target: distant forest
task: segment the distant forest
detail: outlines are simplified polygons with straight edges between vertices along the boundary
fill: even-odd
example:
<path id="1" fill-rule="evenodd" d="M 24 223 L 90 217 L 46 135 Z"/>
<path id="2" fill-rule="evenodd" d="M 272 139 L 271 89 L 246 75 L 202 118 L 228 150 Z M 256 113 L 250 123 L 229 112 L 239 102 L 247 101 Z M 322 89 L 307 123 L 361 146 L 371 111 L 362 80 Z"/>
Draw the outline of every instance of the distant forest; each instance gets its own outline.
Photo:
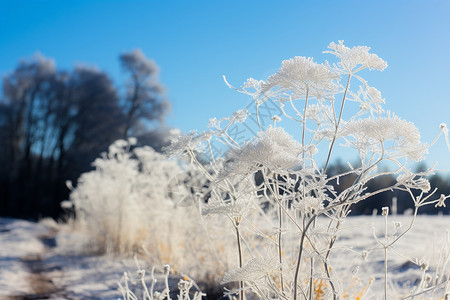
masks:
<path id="1" fill-rule="evenodd" d="M 45 217 L 59 218 L 61 211 L 60 202 L 69 198 L 69 190 L 64 183 L 68 180 L 75 182 L 82 173 L 90 170 L 92 161 L 114 141 L 120 138 L 137 137 L 140 145 L 149 145 L 159 152 L 167 143 L 168 129 L 164 124 L 164 118 L 170 107 L 164 88 L 159 82 L 157 65 L 140 51 L 136 50 L 119 56 L 119 61 L 126 76 L 126 81 L 118 84 L 114 83 L 108 74 L 95 68 L 85 67 L 76 67 L 71 70 L 59 70 L 53 60 L 38 54 L 28 60 L 20 61 L 15 69 L 6 75 L 3 79 L 0 97 L 0 216 L 4 216 L 34 219 Z M 398 214 L 403 213 L 414 204 L 409 194 L 388 191 L 352 206 L 352 214 L 371 214 L 377 208 L 379 212 L 383 206 L 391 206 L 393 197 L 397 199 Z M 436 175 L 429 178 L 432 188 L 438 187 L 438 193 L 450 194 L 450 178 Z M 367 188 L 368 192 L 391 185 L 396 179 L 390 175 L 373 180 Z M 334 183 L 336 191 L 341 191 L 350 185 L 355 179 L 347 176 Z M 337 160 L 327 171 L 329 175 L 341 173 L 347 167 Z M 422 209 L 419 213 L 450 213 L 450 207 L 435 208 L 430 206 Z"/>
<path id="2" fill-rule="evenodd" d="M 141 143 L 150 144 L 157 149 L 161 149 L 163 119 L 170 106 L 163 87 L 158 80 L 158 68 L 154 61 L 147 59 L 141 51 L 137 50 L 118 56 L 123 71 L 127 76 L 126 82 L 115 85 L 108 74 L 95 68 L 82 66 L 69 70 L 61 70 L 56 67 L 54 61 L 39 54 L 34 55 L 31 59 L 20 61 L 15 69 L 3 77 L 0 103 L 0 215 L 23 218 L 58 217 L 61 211 L 60 202 L 68 198 L 69 191 L 65 184 L 66 180 L 76 181 L 80 174 L 91 169 L 90 163 L 114 141 L 120 138 L 137 137 Z"/>
<path id="3" fill-rule="evenodd" d="M 389 190 L 370 197 L 366 200 L 352 205 L 350 215 L 367 215 L 372 214 L 376 209 L 379 215 L 382 207 L 388 206 L 392 208 L 394 201 L 397 211 L 395 212 L 399 214 L 412 213 L 414 205 L 412 197 L 409 193 L 397 190 L 393 191 Z M 444 176 L 436 174 L 428 177 L 431 187 L 430 192 L 437 188 L 436 194 L 435 198 L 439 198 L 440 193 L 446 195 L 450 194 L 450 179 L 449 175 Z M 373 179 L 366 187 L 368 192 L 373 192 L 391 186 L 396 183 L 396 177 L 392 175 L 385 175 Z M 419 214 L 450 214 L 450 207 L 435 207 L 433 204 L 419 208 Z M 352 174 L 341 178 L 338 185 L 336 181 L 332 183 L 335 190 L 339 193 L 350 186 L 355 180 L 356 175 Z M 345 173 L 350 168 L 339 160 L 328 168 L 327 173 L 330 176 Z M 425 163 L 419 163 L 414 171 L 419 172 L 427 170 Z M 413 190 L 413 196 L 416 197 L 421 193 L 417 190 Z"/>

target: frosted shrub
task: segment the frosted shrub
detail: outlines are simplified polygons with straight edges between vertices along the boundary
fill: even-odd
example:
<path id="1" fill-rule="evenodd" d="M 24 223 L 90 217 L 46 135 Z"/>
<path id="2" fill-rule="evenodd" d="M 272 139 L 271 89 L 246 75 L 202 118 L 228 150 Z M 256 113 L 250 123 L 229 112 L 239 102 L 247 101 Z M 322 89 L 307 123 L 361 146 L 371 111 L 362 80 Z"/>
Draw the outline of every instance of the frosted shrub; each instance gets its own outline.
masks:
<path id="1" fill-rule="evenodd" d="M 191 161 L 211 182 L 208 200 L 201 205 L 204 217 L 222 215 L 229 220 L 228 230 L 235 235 L 236 267 L 225 274 L 223 283 L 238 282 L 240 288 L 229 293 L 239 294 L 240 300 L 252 295 L 262 299 L 333 299 L 373 297 L 381 296 L 387 299 L 411 296 L 424 290 L 433 290 L 436 296 L 441 293 L 449 275 L 423 282 L 408 295 L 397 295 L 388 288 L 387 264 L 389 252 L 403 235 L 413 227 L 415 217 L 420 207 L 432 204 L 442 206 L 449 195 L 438 195 L 430 186 L 426 176 L 433 174 L 434 167 L 422 172 L 411 171 L 414 162 L 423 160 L 431 144 L 422 143 L 417 127 L 393 113 L 383 110 L 384 101 L 379 90 L 369 84 L 360 74 L 367 70 L 384 70 L 388 64 L 375 54 L 369 52 L 370 48 L 361 46 L 349 48 L 341 42 L 329 44 L 327 53 L 333 55 L 337 62 L 319 64 L 311 58 L 299 57 L 283 61 L 279 71 L 264 82 L 249 78 L 241 88 L 235 88 L 225 80 L 229 87 L 248 95 L 254 100 L 255 111 L 240 110 L 229 117 L 210 120 L 209 132 L 194 133 L 174 139 L 167 151 L 169 155 L 183 154 L 189 156 Z M 356 291 L 347 284 L 352 273 L 342 273 L 334 266 L 335 246 L 352 205 L 388 190 L 398 190 L 410 194 L 415 208 L 411 222 L 403 231 L 399 229 L 394 236 L 377 237 L 379 247 L 362 251 L 360 255 L 365 258 L 373 251 L 385 251 L 385 263 L 384 291 L 370 290 L 370 282 L 361 284 Z M 349 165 L 351 171 L 333 176 L 327 176 L 327 168 L 336 151 L 343 146 L 359 156 L 359 166 Z M 229 130 L 243 124 L 250 129 L 249 115 L 257 122 L 257 133 L 249 138 L 238 140 Z M 366 186 L 382 175 L 395 175 L 397 180 L 393 185 L 368 193 Z M 270 101 L 280 108 L 282 115 L 262 116 L 260 109 Z M 230 149 L 224 157 L 214 157 L 212 144 L 219 141 Z M 343 178 L 354 178 L 351 185 L 340 192 L 334 191 L 333 184 Z M 296 130 L 290 133 L 278 125 L 282 121 L 297 124 Z M 198 157 L 201 152 L 210 157 L 208 166 L 199 162 Z M 447 134 L 447 126 L 442 124 L 438 135 Z M 393 171 L 380 171 L 386 162 Z M 271 119 L 272 125 L 266 126 L 263 117 Z M 389 210 L 383 209 L 383 216 L 387 219 Z"/>
<path id="2" fill-rule="evenodd" d="M 94 170 L 83 174 L 70 195 L 70 201 L 64 203 L 64 207 L 73 207 L 76 218 L 74 222 L 79 233 L 84 233 L 88 240 L 83 243 L 76 241 L 80 250 L 103 254 L 139 254 L 153 265 L 171 264 L 175 271 L 186 273 L 199 281 L 217 285 L 231 260 L 226 249 L 233 246 L 227 236 L 212 238 L 207 231 L 221 225 L 216 223 L 210 226 L 199 221 L 200 213 L 198 205 L 193 205 L 196 193 L 191 190 L 192 185 L 203 185 L 205 179 L 180 161 L 170 161 L 149 147 L 137 147 L 130 151 L 135 141 L 131 138 L 129 141 L 118 140 L 109 147 L 108 153 L 103 154 L 93 162 Z"/>
<path id="3" fill-rule="evenodd" d="M 170 162 L 160 159 L 160 155 L 148 147 L 134 149 L 133 153 L 129 152 L 130 142 L 123 140 L 118 140 L 109 147 L 109 151 L 92 163 L 96 170 L 84 174 L 79 178 L 77 187 L 71 191 L 70 200 L 73 203 L 78 222 L 84 222 L 94 238 L 93 246 L 97 247 L 96 251 L 103 253 L 123 253 L 140 248 L 143 242 L 148 240 L 152 230 L 150 226 L 169 218 L 167 211 L 173 204 L 167 196 L 167 186 L 171 179 L 179 170 L 175 162 Z"/>

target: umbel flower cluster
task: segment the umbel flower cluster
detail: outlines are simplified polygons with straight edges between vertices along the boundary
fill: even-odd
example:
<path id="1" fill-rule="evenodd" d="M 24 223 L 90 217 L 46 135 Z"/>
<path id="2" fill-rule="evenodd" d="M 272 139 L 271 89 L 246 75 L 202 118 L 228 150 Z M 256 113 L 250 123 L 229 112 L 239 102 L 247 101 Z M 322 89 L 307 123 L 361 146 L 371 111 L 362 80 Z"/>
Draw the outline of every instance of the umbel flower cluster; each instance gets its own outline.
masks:
<path id="1" fill-rule="evenodd" d="M 180 154 L 187 155 L 194 166 L 201 170 L 210 182 L 208 190 L 198 203 L 204 217 L 220 215 L 229 220 L 229 230 L 235 233 L 236 268 L 226 273 L 222 282 L 236 282 L 236 289 L 228 292 L 242 299 L 253 295 L 261 299 L 343 299 L 351 295 L 359 300 L 369 292 L 368 288 L 351 289 L 344 276 L 338 274 L 334 257 L 340 230 L 353 205 L 388 190 L 399 190 L 410 194 L 415 207 L 414 217 L 421 206 L 432 204 L 443 206 L 449 195 L 438 195 L 430 187 L 427 176 L 433 173 L 434 168 L 418 173 L 411 172 L 411 163 L 423 160 L 431 144 L 422 143 L 419 130 L 413 124 L 383 109 L 384 100 L 379 90 L 369 84 L 360 74 L 367 70 L 383 71 L 388 63 L 364 46 L 348 47 L 340 41 L 331 43 L 325 53 L 331 54 L 334 62 L 319 63 L 308 57 L 296 57 L 283 61 L 279 70 L 265 81 L 250 78 L 238 89 L 225 80 L 228 86 L 251 97 L 255 105 L 255 111 L 240 110 L 231 116 L 219 120 L 215 118 L 210 120 L 210 132 L 194 133 L 176 138 L 166 150 L 171 157 Z M 327 176 L 327 168 L 336 151 L 345 146 L 359 157 L 359 165 L 350 166 L 350 171 L 332 176 Z M 232 126 L 246 122 L 250 115 L 258 122 L 258 133 L 244 141 L 235 140 L 229 130 Z M 259 109 L 269 100 L 281 108 L 282 116 L 264 116 L 273 121 L 271 126 L 265 126 Z M 369 193 L 365 187 L 377 178 L 386 174 L 395 175 L 397 181 L 385 188 Z M 421 282 L 411 295 L 443 286 L 446 278 L 442 276 L 431 282 Z M 388 250 L 412 227 L 413 219 L 411 225 L 394 239 L 376 239 L 385 254 L 386 271 Z M 214 157 L 211 144 L 218 141 L 230 148 L 224 157 Z M 383 281 L 384 291 L 372 291 L 390 300 L 393 292 L 388 287 L 387 272 Z M 340 191 L 335 190 L 332 183 L 350 177 L 352 184 Z M 279 125 L 282 121 L 296 124 L 296 130 L 289 133 Z M 378 167 L 387 161 L 393 171 L 382 171 Z M 447 134 L 447 126 L 442 124 L 438 135 Z M 365 259 L 371 250 L 364 250 L 359 254 Z"/>

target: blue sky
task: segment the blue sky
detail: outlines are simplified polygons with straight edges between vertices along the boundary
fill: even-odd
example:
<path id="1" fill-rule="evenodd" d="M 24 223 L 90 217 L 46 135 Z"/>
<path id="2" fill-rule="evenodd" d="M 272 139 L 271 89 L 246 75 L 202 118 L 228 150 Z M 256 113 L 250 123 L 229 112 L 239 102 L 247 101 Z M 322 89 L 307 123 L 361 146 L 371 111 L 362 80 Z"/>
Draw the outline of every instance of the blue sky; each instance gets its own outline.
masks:
<path id="1" fill-rule="evenodd" d="M 123 80 L 117 58 L 120 53 L 139 48 L 149 57 L 154 58 L 161 69 L 161 81 L 167 88 L 172 107 L 167 123 L 186 132 L 192 129 L 204 130 L 209 118 L 226 116 L 248 104 L 250 99 L 229 89 L 222 80 L 222 75 L 226 75 L 230 83 L 238 86 L 248 78 L 265 79 L 279 68 L 282 60 L 298 56 L 311 56 L 320 62 L 331 57 L 322 53 L 331 41 L 344 40 L 347 46 L 366 45 L 388 62 L 389 68 L 382 72 L 367 72 L 363 74 L 370 84 L 378 88 L 386 100 L 385 108 L 414 123 L 421 131 L 424 141 L 431 142 L 438 132 L 441 121 L 450 125 L 450 54 L 450 1 L 441 0 L 375 1 L 211 1 L 88 1 L 0 0 L 0 73 L 5 74 L 15 67 L 19 59 L 29 57 L 37 51 L 55 59 L 58 68 L 70 68 L 77 64 L 94 65 L 110 74 L 116 82 Z M 442 138 L 430 152 L 428 165 L 439 159 L 442 168 L 450 169 L 450 154 Z"/>

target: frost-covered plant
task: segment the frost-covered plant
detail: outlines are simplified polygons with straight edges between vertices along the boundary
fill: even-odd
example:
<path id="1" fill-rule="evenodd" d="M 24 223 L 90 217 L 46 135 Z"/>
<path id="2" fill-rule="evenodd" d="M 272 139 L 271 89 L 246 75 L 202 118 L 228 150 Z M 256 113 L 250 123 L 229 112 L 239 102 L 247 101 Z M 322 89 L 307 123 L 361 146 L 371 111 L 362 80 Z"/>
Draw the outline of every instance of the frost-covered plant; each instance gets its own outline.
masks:
<path id="1" fill-rule="evenodd" d="M 150 285 L 146 281 L 146 274 L 145 269 L 138 267 L 137 275 L 137 279 L 140 292 L 132 291 L 132 287 L 130 286 L 131 280 L 129 275 L 126 271 L 118 284 L 124 300 L 136 300 L 140 299 L 145 300 L 165 300 L 163 299 L 171 300 L 171 286 L 169 286 L 170 266 L 164 264 L 162 277 L 164 284 L 162 288 L 158 288 L 158 280 L 155 271 L 155 267 L 151 268 L 150 279 Z M 177 300 L 201 300 L 203 296 L 207 296 L 199 290 L 198 285 L 190 278 L 185 277 L 180 279 L 177 286 L 178 288 Z M 194 287 L 197 291 L 190 291 Z"/>
<path id="2" fill-rule="evenodd" d="M 193 170 L 182 161 L 170 161 L 149 147 L 132 147 L 137 142 L 133 139 L 116 141 L 109 148 L 107 152 L 93 162 L 94 170 L 81 175 L 75 187 L 71 187 L 70 201 L 63 203 L 65 207 L 73 208 L 75 217 L 75 227 L 88 238 L 85 242 L 77 240 L 78 251 L 84 251 L 103 254 L 128 254 L 139 253 L 153 265 L 171 264 L 175 271 L 187 273 L 198 281 L 207 284 L 218 284 L 231 259 L 227 253 L 232 244 L 228 236 L 215 237 L 207 232 L 222 224 L 216 222 L 212 224 L 200 221 L 200 210 L 194 199 L 199 197 L 196 186 L 202 186 L 206 180 L 198 171 Z"/>
<path id="3" fill-rule="evenodd" d="M 108 153 L 103 154 L 93 162 L 95 170 L 82 174 L 70 195 L 70 201 L 74 208 L 78 222 L 85 222 L 95 240 L 96 251 L 103 253 L 125 253 L 140 248 L 142 243 L 148 240 L 153 230 L 150 226 L 162 222 L 169 218 L 167 211 L 174 205 L 167 195 L 168 186 L 173 178 L 180 170 L 176 163 L 166 161 L 150 147 L 135 148 L 131 153 L 129 149 L 135 141 L 118 140 L 109 147 Z"/>
<path id="4" fill-rule="evenodd" d="M 350 48 L 341 42 L 329 44 L 327 52 L 337 58 L 335 63 L 316 63 L 312 58 L 298 57 L 283 61 L 279 71 L 263 82 L 251 78 L 240 88 L 235 88 L 225 80 L 228 86 L 240 92 L 251 96 L 255 104 L 255 111 L 251 114 L 256 118 L 258 132 L 249 139 L 240 142 L 228 130 L 237 124 L 245 123 L 250 113 L 246 110 L 241 110 L 226 118 L 210 120 L 210 131 L 198 134 L 194 132 L 176 139 L 167 149 L 168 155 L 187 154 L 192 162 L 210 181 L 209 200 L 202 204 L 203 215 L 222 215 L 230 220 L 230 226 L 236 237 L 237 268 L 226 273 L 222 282 L 239 282 L 239 289 L 229 293 L 238 293 L 241 300 L 250 292 L 262 299 L 344 299 L 348 294 L 342 283 L 342 276 L 332 263 L 341 228 L 353 205 L 388 190 L 399 190 L 410 194 L 415 207 L 412 223 L 393 240 L 378 241 L 386 253 L 412 227 L 419 208 L 431 204 L 442 206 L 449 195 L 436 196 L 436 190 L 432 190 L 426 177 L 434 173 L 434 167 L 422 172 L 411 172 L 413 163 L 422 160 L 433 143 L 425 144 L 420 139 L 420 133 L 414 125 L 383 109 L 384 100 L 380 91 L 373 87 L 360 75 L 364 69 L 383 71 L 388 64 L 375 54 L 369 52 L 371 48 L 361 46 Z M 350 165 L 350 171 L 332 176 L 327 176 L 327 168 L 338 147 L 353 149 L 360 159 L 358 167 Z M 278 126 L 281 120 L 280 116 L 268 116 L 274 125 L 264 126 L 260 109 L 267 101 L 279 105 L 285 119 L 298 123 L 298 129 L 291 133 Z M 397 180 L 393 185 L 368 193 L 366 186 L 382 175 L 397 175 Z M 230 148 L 225 157 L 214 157 L 211 144 L 217 140 Z M 332 183 L 350 175 L 354 176 L 353 184 L 339 192 L 334 190 Z M 208 166 L 198 160 L 199 152 L 203 152 L 210 157 Z M 380 171 L 382 163 L 389 163 L 393 171 Z M 433 282 L 432 286 L 439 287 L 446 280 L 445 276 Z M 353 115 L 346 119 L 346 108 L 352 104 Z M 448 133 L 446 125 L 442 123 L 439 135 Z M 354 297 L 361 298 L 369 292 L 365 288 Z M 319 152 L 327 159 L 320 163 Z M 387 299 L 388 287 L 386 282 L 384 294 Z M 255 237 L 259 238 L 259 243 L 251 244 Z"/>

